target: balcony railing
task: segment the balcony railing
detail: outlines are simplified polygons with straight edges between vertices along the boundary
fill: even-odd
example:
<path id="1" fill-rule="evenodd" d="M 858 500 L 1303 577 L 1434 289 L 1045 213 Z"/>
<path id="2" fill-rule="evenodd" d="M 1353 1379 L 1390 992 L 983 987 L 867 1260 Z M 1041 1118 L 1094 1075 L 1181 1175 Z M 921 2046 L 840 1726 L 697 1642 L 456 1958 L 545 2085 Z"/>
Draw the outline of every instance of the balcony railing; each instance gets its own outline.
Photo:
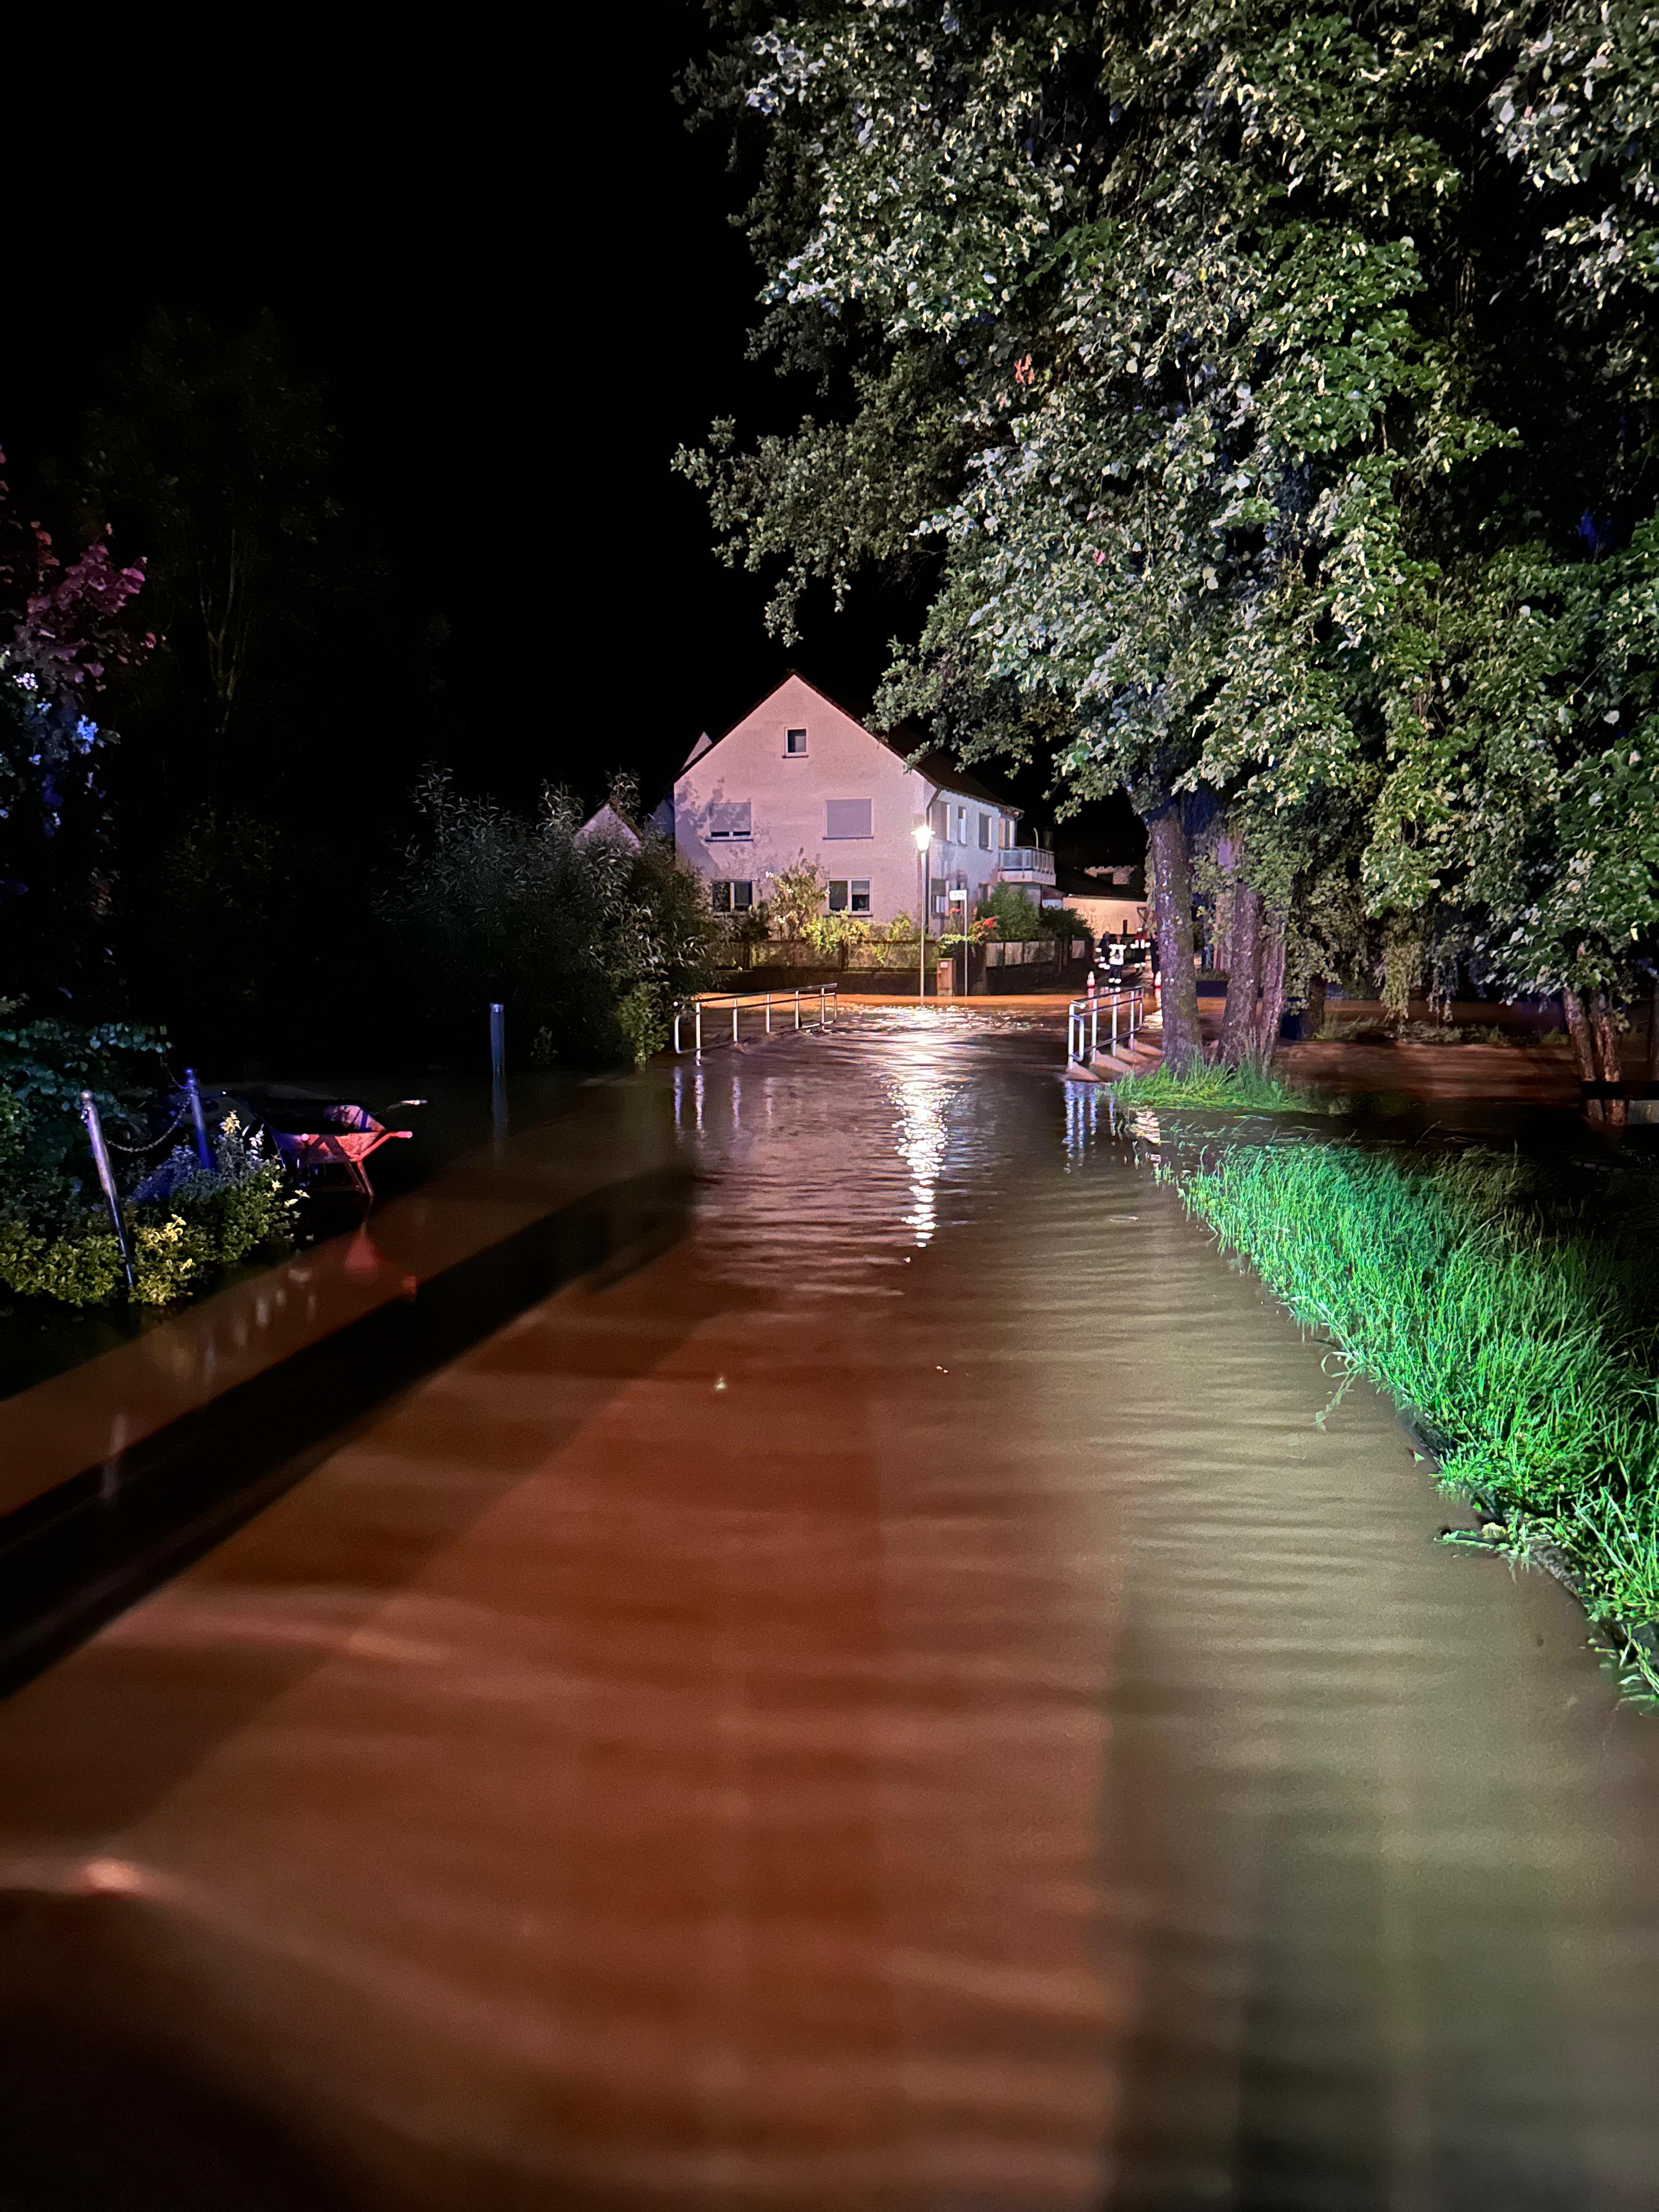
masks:
<path id="1" fill-rule="evenodd" d="M 998 874 L 1003 880 L 1051 883 L 1054 880 L 1055 865 L 1054 852 L 1045 848 L 1013 847 L 1003 850 L 999 856 Z"/>

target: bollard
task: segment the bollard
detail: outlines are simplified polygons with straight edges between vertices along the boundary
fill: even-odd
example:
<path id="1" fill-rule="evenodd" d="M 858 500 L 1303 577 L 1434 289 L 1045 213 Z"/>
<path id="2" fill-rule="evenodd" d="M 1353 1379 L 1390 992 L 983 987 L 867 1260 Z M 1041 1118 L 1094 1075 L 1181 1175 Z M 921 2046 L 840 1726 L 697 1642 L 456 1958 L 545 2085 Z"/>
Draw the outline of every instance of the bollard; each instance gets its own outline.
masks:
<path id="1" fill-rule="evenodd" d="M 702 1046 L 702 1002 L 699 998 L 696 1003 L 695 1040 L 695 1049 L 697 1055 L 701 1055 Z"/>
<path id="2" fill-rule="evenodd" d="M 215 1164 L 208 1137 L 197 1075 L 193 1067 L 186 1067 L 185 1085 L 188 1104 L 193 1127 L 194 1143 L 198 1164 L 204 1173 L 211 1173 Z"/>
<path id="3" fill-rule="evenodd" d="M 506 1133 L 507 1118 L 505 1074 L 505 1010 L 502 1002 L 491 1002 L 489 1006 L 489 1035 L 492 1081 L 492 1125 L 495 1139 L 499 1143 Z"/>
<path id="4" fill-rule="evenodd" d="M 129 1291 L 136 1290 L 136 1275 L 97 1105 L 90 1091 L 83 1090 L 81 1094 L 82 1109 L 99 1179 L 111 1216 Z"/>
<path id="5" fill-rule="evenodd" d="M 738 1018 L 740 1001 L 734 996 L 732 1006 L 732 1041 L 734 1045 L 738 1042 Z"/>
<path id="6" fill-rule="evenodd" d="M 772 1026 L 771 1022 L 770 995 L 769 992 L 764 997 L 765 1026 L 765 1033 L 769 1036 Z"/>
<path id="7" fill-rule="evenodd" d="M 798 1032 L 801 1025 L 800 1014 L 800 993 L 798 988 L 794 994 L 794 1027 Z"/>

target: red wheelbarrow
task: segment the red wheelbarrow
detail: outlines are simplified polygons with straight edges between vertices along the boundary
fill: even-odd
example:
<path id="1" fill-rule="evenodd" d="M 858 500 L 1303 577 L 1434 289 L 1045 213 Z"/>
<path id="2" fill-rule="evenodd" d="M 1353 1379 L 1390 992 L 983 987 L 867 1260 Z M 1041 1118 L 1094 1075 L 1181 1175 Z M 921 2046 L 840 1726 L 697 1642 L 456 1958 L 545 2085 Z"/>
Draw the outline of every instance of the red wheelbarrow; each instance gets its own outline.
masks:
<path id="1" fill-rule="evenodd" d="M 337 1104 L 326 1108 L 319 1117 L 329 1127 L 315 1133 L 295 1133 L 270 1128 L 268 1132 L 282 1158 L 299 1174 L 313 1175 L 329 1166 L 343 1166 L 362 1194 L 372 1200 L 374 1194 L 363 1164 L 383 1143 L 413 1136 L 409 1129 L 388 1129 L 362 1107 L 355 1104 Z"/>

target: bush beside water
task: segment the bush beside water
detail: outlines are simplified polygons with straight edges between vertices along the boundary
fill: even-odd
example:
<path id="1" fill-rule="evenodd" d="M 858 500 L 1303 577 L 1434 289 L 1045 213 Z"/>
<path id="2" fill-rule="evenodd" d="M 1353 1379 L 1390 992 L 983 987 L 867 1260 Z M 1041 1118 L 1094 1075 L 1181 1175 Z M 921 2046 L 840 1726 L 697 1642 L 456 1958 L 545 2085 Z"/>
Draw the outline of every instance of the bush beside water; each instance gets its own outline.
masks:
<path id="1" fill-rule="evenodd" d="M 1413 1418 L 1448 1486 L 1472 1498 L 1486 1517 L 1483 1540 L 1506 1554 L 1565 1568 L 1622 1653 L 1626 1686 L 1659 1694 L 1659 1303 L 1650 1267 L 1656 1194 L 1651 1180 L 1627 1169 L 1608 1223 L 1547 1194 L 1519 1161 L 1485 1151 L 1425 1161 L 1302 1144 L 1231 1148 L 1193 1167 L 1162 1166 L 1187 1209 L 1250 1263 L 1301 1323 L 1327 1333 L 1352 1369 L 1377 1382 Z"/>
<path id="2" fill-rule="evenodd" d="M 291 1240 L 297 1197 L 280 1165 L 228 1115 L 211 1139 L 212 1166 L 204 1169 L 191 1145 L 178 1146 L 158 1163 L 141 1148 L 145 1123 L 139 1106 L 165 1073 L 160 1037 L 127 1024 L 82 1025 L 46 1020 L 0 1030 L 0 1286 L 21 1296 L 87 1306 L 127 1297 L 142 1304 L 165 1304 L 200 1286 L 214 1270 Z M 148 1169 L 122 1203 L 137 1280 L 129 1294 L 118 1245 L 94 1171 L 79 1109 L 82 1089 L 92 1091 L 112 1143 L 131 1147 Z"/>

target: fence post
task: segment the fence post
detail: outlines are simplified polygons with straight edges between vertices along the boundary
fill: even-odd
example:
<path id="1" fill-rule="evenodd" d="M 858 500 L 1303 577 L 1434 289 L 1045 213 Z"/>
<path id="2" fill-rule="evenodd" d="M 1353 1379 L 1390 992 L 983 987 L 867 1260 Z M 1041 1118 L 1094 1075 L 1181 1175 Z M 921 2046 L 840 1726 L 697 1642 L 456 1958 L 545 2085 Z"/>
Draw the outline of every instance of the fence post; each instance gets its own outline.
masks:
<path id="1" fill-rule="evenodd" d="M 825 1006 L 825 987 L 821 984 L 819 988 L 820 998 L 820 1028 L 826 1026 Z"/>
<path id="2" fill-rule="evenodd" d="M 1090 1056 L 1091 1065 L 1098 1052 L 1098 1001 L 1091 1001 L 1090 1007 L 1091 1035 Z"/>
<path id="3" fill-rule="evenodd" d="M 136 1290 L 136 1275 L 97 1105 L 91 1091 L 84 1089 L 81 1094 L 82 1109 L 99 1179 L 109 1211 L 129 1291 Z"/>
<path id="4" fill-rule="evenodd" d="M 193 1126 L 194 1142 L 198 1163 L 204 1172 L 212 1172 L 214 1163 L 206 1129 L 198 1079 L 193 1067 L 186 1067 L 185 1085 L 188 1104 Z"/>

